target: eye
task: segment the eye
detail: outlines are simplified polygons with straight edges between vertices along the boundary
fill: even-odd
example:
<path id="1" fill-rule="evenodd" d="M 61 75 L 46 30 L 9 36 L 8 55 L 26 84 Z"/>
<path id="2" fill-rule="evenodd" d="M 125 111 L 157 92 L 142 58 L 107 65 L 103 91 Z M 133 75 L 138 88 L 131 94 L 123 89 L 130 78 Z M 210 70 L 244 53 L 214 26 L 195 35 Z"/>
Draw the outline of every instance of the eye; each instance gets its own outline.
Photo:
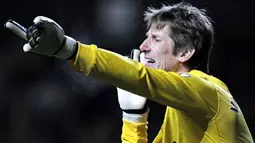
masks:
<path id="1" fill-rule="evenodd" d="M 154 36 L 151 38 L 156 42 L 160 42 L 162 40 L 158 37 Z"/>
<path id="2" fill-rule="evenodd" d="M 153 38 L 154 41 L 158 42 L 162 41 L 158 38 Z"/>
<path id="3" fill-rule="evenodd" d="M 159 38 L 154 39 L 158 42 L 160 42 L 162 40 Z"/>

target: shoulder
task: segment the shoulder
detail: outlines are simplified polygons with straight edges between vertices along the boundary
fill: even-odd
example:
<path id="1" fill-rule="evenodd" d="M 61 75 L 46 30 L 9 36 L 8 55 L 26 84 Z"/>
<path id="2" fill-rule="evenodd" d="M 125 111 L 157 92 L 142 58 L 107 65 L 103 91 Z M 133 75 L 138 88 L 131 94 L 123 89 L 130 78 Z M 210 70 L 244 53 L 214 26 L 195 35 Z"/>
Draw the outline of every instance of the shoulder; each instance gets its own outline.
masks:
<path id="1" fill-rule="evenodd" d="M 228 90 L 228 87 L 227 86 L 223 81 L 216 77 L 212 75 L 209 75 L 200 71 L 196 70 L 194 70 L 190 72 L 192 74 L 190 75 L 195 75 L 205 79 L 216 85 L 221 87 L 225 89 L 226 90 Z"/>

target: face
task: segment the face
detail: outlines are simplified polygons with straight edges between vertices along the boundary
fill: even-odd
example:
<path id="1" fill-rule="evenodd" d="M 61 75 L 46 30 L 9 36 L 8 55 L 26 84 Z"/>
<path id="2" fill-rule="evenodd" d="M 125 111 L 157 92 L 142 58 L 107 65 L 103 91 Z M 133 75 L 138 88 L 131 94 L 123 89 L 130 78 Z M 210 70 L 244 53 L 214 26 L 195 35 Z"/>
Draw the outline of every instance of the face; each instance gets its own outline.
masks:
<path id="1" fill-rule="evenodd" d="M 148 32 L 147 33 L 147 37 L 144 41 L 140 46 L 140 49 L 142 53 L 141 56 L 141 63 L 142 63 L 147 67 L 158 69 L 161 69 L 167 71 L 176 71 L 176 70 L 178 66 L 178 62 L 177 57 L 173 55 L 174 42 L 169 36 L 169 27 L 167 26 L 163 27 L 165 28 L 158 29 L 157 30 L 156 23 L 152 24 Z"/>

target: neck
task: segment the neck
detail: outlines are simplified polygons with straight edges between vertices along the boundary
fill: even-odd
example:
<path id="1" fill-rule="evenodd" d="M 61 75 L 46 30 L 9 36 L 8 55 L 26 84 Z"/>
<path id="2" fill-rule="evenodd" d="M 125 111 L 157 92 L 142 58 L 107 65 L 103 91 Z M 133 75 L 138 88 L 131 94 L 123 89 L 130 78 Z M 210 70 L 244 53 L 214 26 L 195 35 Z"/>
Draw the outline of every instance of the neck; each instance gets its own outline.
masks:
<path id="1" fill-rule="evenodd" d="M 177 65 L 176 72 L 190 72 L 191 70 L 187 65 L 181 64 L 178 66 Z"/>

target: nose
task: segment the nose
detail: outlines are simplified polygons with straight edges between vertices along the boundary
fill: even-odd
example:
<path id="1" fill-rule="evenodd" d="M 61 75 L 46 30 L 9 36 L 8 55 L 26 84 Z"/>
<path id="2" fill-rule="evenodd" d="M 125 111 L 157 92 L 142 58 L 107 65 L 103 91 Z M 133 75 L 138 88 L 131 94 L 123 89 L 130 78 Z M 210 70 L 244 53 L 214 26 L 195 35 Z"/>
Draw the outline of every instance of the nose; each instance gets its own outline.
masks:
<path id="1" fill-rule="evenodd" d="M 151 49 L 148 44 L 148 39 L 145 39 L 142 44 L 141 44 L 139 48 L 141 52 L 142 52 L 146 53 L 151 51 Z"/>

